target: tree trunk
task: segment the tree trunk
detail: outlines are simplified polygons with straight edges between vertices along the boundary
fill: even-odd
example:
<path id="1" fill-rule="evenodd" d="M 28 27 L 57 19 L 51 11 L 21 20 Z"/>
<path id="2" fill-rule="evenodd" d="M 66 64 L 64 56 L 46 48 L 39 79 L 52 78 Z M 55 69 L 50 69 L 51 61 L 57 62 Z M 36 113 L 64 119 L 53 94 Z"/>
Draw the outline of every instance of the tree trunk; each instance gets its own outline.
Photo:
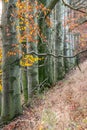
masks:
<path id="1" fill-rule="evenodd" d="M 16 35 L 16 22 L 15 18 L 11 15 L 16 8 L 13 0 L 10 0 L 9 3 L 5 3 L 3 0 L 3 12 L 4 12 L 2 16 L 2 37 L 3 53 L 3 83 L 2 100 L 2 109 L 1 114 L 2 120 L 6 121 L 10 120 L 14 117 L 22 113 L 22 111 L 20 99 L 20 82 L 19 78 L 20 76 L 20 72 L 19 63 L 18 65 L 15 61 L 19 60 L 19 56 L 18 54 L 14 55 L 13 54 L 14 49 L 13 44 L 18 44 L 18 43 Z M 10 55 L 9 57 L 9 53 L 13 55 Z"/>
<path id="2" fill-rule="evenodd" d="M 56 32 L 55 37 L 55 55 L 56 55 L 62 54 L 63 56 L 64 41 L 63 43 L 64 38 L 64 34 L 63 30 L 64 32 L 62 24 L 63 22 L 63 10 L 64 10 L 62 5 L 61 0 L 57 3 L 57 4 L 55 8 L 56 9 L 55 12 L 55 20 L 56 24 L 55 29 Z M 55 59 L 54 68 L 55 68 L 54 72 L 55 70 L 54 74 L 55 72 L 55 79 L 54 77 L 55 82 L 63 78 L 65 74 L 64 67 L 64 62 L 63 58 L 57 58 L 59 59 Z"/>
<path id="3" fill-rule="evenodd" d="M 55 33 L 54 28 L 53 26 L 50 30 L 49 28 L 48 39 L 48 47 L 49 53 L 53 53 L 54 55 L 54 53 L 55 49 L 54 51 L 55 47 L 54 49 L 55 41 Z M 47 58 L 49 58 L 48 61 L 49 59 L 48 64 L 49 62 L 48 66 L 48 70 L 49 74 L 48 72 L 49 78 L 50 79 L 48 79 L 51 86 L 54 82 L 54 62 L 55 58 L 51 56 Z M 50 15 L 50 20 L 54 20 L 54 9 Z"/>
<path id="4" fill-rule="evenodd" d="M 33 95 L 34 94 L 36 89 L 38 89 L 39 82 L 38 75 L 38 60 L 37 63 L 36 63 L 29 67 L 27 67 L 28 71 L 27 71 L 28 85 L 28 103 L 30 103 Z M 37 43 L 33 42 L 28 42 L 28 38 L 27 41 L 27 46 L 30 48 L 27 49 L 27 53 L 31 52 L 32 51 L 36 52 L 36 54 L 38 50 L 37 47 Z M 36 9 L 35 5 L 32 7 L 34 8 L 34 12 L 32 13 L 36 13 L 37 10 Z M 34 19 L 36 24 L 37 24 L 37 18 Z M 36 57 L 38 56 L 32 55 Z M 37 35 L 36 38 L 37 40 Z M 28 31 L 29 33 L 29 30 Z"/>
<path id="5" fill-rule="evenodd" d="M 38 69 L 39 73 L 39 84 L 41 84 L 46 78 L 47 80 L 48 75 L 47 68 L 47 64 L 45 64 L 45 65 L 41 67 Z M 45 32 L 47 32 L 47 27 L 45 21 L 44 14 L 41 15 L 44 15 L 40 17 L 40 20 L 38 20 L 38 24 L 41 32 L 44 36 L 49 35 Z M 39 40 L 38 45 L 38 53 L 41 53 L 48 52 L 48 50 L 47 43 L 41 38 L 43 37 L 39 37 L 38 40 Z M 40 60 L 42 61 L 38 61 L 38 65 L 43 65 L 44 64 L 44 60 Z M 43 2 L 44 6 L 46 6 L 46 1 Z M 47 60 L 46 62 L 48 62 Z M 41 17 L 42 17 L 42 18 L 41 19 Z"/>
<path id="6" fill-rule="evenodd" d="M 38 64 L 35 64 L 30 67 L 28 67 L 28 73 L 27 71 L 28 81 L 28 101 L 30 104 L 31 97 L 32 99 L 33 93 L 34 93 L 36 88 L 38 88 L 39 81 L 38 80 Z M 37 52 L 37 45 L 34 43 L 28 43 L 29 47 L 28 52 L 34 51 Z M 31 48 L 32 48 L 32 49 L 31 50 Z"/>
<path id="7" fill-rule="evenodd" d="M 24 103 L 26 104 L 28 101 L 28 85 L 27 72 L 27 70 L 28 72 L 27 67 L 25 67 L 21 69 L 22 75 L 22 86 L 24 98 Z"/>

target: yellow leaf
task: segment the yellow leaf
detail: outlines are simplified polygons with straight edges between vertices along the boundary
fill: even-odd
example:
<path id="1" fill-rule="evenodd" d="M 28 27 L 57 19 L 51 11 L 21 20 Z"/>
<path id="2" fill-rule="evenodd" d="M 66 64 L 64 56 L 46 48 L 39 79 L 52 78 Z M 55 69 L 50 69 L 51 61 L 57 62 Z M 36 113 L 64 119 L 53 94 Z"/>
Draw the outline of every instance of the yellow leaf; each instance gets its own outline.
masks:
<path id="1" fill-rule="evenodd" d="M 0 83 L 0 91 L 2 91 L 2 85 Z"/>
<path id="2" fill-rule="evenodd" d="M 32 66 L 34 63 L 35 62 L 39 60 L 43 60 L 44 58 L 33 57 L 33 55 L 28 55 L 28 54 L 24 56 L 23 56 L 21 60 L 20 61 L 20 65 L 23 66 Z"/>
<path id="3" fill-rule="evenodd" d="M 23 66 L 32 66 L 34 62 L 32 59 L 33 58 L 32 55 L 25 55 L 25 57 L 24 55 L 20 61 L 20 65 Z"/>

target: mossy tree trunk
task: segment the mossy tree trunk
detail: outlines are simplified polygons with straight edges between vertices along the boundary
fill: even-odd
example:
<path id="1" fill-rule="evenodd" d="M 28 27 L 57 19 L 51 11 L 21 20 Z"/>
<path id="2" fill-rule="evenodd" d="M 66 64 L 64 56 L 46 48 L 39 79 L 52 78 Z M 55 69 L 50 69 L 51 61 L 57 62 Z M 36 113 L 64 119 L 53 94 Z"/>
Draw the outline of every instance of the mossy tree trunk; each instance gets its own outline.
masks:
<path id="1" fill-rule="evenodd" d="M 21 67 L 21 71 L 22 83 L 22 87 L 24 100 L 24 103 L 27 104 L 28 100 L 28 82 L 27 71 L 28 73 L 27 67 L 23 67 L 22 69 Z M 22 48 L 22 51 L 25 52 L 26 55 L 26 48 Z M 25 45 L 26 47 L 26 43 L 24 43 Z"/>
<path id="2" fill-rule="evenodd" d="M 38 65 L 44 65 L 38 69 L 39 73 L 39 84 L 40 84 L 45 80 L 46 80 L 48 76 L 49 78 L 48 71 L 48 67 L 47 69 L 48 65 L 47 66 L 48 62 L 47 64 L 48 60 L 45 59 L 44 60 L 38 61 Z M 41 14 L 43 15 L 39 18 L 38 23 L 41 33 L 42 34 L 47 37 L 48 33 L 47 35 L 47 27 L 46 22 L 44 16 L 44 14 Z M 38 40 L 39 40 L 38 45 L 38 53 L 41 53 L 48 52 L 48 45 L 46 41 L 41 37 L 39 35 Z M 45 4 L 43 5 L 46 6 L 46 1 L 45 0 L 41 3 Z M 46 60 L 46 62 L 44 61 Z"/>
<path id="3" fill-rule="evenodd" d="M 3 75 L 3 83 L 2 100 L 2 104 L 1 117 L 3 121 L 8 121 L 12 119 L 14 117 L 22 113 L 22 111 L 20 99 L 20 82 L 19 78 L 20 76 L 20 72 L 19 63 L 18 65 L 15 61 L 19 60 L 19 56 L 18 54 L 8 56 L 9 52 L 13 52 L 14 50 L 13 44 L 18 44 L 17 38 L 16 35 L 16 21 L 12 14 L 16 9 L 16 8 L 15 4 L 13 0 L 11 0 L 7 3 L 6 4 L 3 0 L 2 2 L 3 8 L 3 12 L 4 12 L 2 16 L 2 37 L 3 53 L 3 59 L 2 63 Z"/>

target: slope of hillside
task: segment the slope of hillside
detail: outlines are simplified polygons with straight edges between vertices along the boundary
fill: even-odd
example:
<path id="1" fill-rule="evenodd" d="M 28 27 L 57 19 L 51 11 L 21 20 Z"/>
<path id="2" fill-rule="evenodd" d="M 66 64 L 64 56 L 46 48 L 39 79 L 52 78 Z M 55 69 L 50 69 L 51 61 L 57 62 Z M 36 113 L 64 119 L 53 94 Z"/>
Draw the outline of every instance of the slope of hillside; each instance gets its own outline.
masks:
<path id="1" fill-rule="evenodd" d="M 54 87 L 47 92 L 42 95 L 37 95 L 39 96 L 38 98 L 34 98 L 32 105 L 32 108 L 26 108 L 23 113 L 23 115 L 17 118 L 8 125 L 7 125 L 1 130 L 87 130 L 87 61 L 86 61 L 80 65 L 81 69 L 81 71 L 77 68 L 69 73 L 64 80 L 61 81 Z"/>

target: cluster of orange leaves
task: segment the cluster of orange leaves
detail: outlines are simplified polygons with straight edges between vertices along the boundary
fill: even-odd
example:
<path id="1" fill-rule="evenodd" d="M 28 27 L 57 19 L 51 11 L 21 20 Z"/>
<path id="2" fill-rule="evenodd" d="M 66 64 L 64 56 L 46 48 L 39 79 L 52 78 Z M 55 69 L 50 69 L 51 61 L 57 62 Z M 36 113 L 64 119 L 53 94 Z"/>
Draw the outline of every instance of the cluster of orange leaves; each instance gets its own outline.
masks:
<path id="1" fill-rule="evenodd" d="M 17 37 L 19 41 L 19 43 L 22 43 L 27 41 L 32 43 L 36 43 L 37 44 L 38 42 L 38 37 L 37 39 L 38 35 L 44 43 L 45 42 L 47 41 L 46 36 L 44 36 L 44 35 L 41 31 L 38 24 L 38 18 L 39 20 L 41 16 L 40 16 L 42 12 L 44 14 L 44 18 L 50 10 L 45 7 L 44 4 L 37 2 L 37 0 L 29 0 L 23 1 L 19 0 L 16 2 L 16 6 L 17 10 L 15 11 L 16 15 L 17 13 L 16 18 L 19 22 L 17 26 L 16 25 Z M 38 58 L 31 55 L 25 55 L 25 53 L 21 50 L 19 50 L 19 46 L 21 45 L 23 47 L 21 48 L 26 48 L 26 50 L 29 46 L 25 45 L 27 44 L 12 44 L 12 50 L 9 50 L 7 54 L 7 56 L 13 56 L 17 55 L 17 54 L 22 56 L 21 60 L 20 61 L 20 65 L 23 66 L 32 66 L 36 61 L 44 59 L 45 58 Z M 48 15 L 45 19 L 45 24 L 49 27 L 51 27 L 50 17 L 49 19 Z M 3 1 L 7 2 L 10 0 L 5 0 Z M 13 14 L 12 12 L 12 15 L 14 18 Z"/>
<path id="2" fill-rule="evenodd" d="M 14 13 L 17 13 L 17 18 L 19 21 L 18 26 L 16 26 L 16 29 L 18 33 L 17 38 L 18 36 L 19 43 L 21 43 L 27 40 L 29 42 L 38 43 L 37 36 L 41 37 L 42 41 L 45 42 L 47 41 L 46 38 L 47 37 L 42 34 L 38 24 L 37 20 L 40 19 L 40 14 L 43 13 L 45 18 L 46 15 L 50 10 L 45 7 L 44 4 L 37 2 L 37 0 L 28 0 L 24 1 L 18 0 L 16 3 L 17 11 Z M 45 20 L 45 24 L 49 27 L 51 27 L 52 24 L 49 17 L 47 16 Z M 10 0 L 5 0 L 3 1 L 7 2 Z"/>
<path id="3" fill-rule="evenodd" d="M 36 56 L 30 55 L 32 54 L 27 54 L 21 50 L 18 49 L 20 45 L 18 44 L 12 44 L 12 48 L 13 46 L 12 50 L 8 51 L 7 56 L 10 57 L 8 56 L 12 57 L 10 56 L 20 55 L 21 57 L 20 62 L 20 66 L 25 67 L 26 67 L 29 66 L 27 67 L 31 66 L 38 61 L 44 60 L 44 57 L 40 57 L 40 58 Z M 31 48 L 25 44 L 21 44 L 21 47 L 24 48 Z M 13 48 L 14 48 L 14 49 L 13 50 Z"/>
<path id="4" fill-rule="evenodd" d="M 27 39 L 28 41 L 29 42 L 38 43 L 37 36 L 41 37 L 41 38 L 45 43 L 46 41 L 46 37 L 42 34 L 38 24 L 37 20 L 40 19 L 40 15 L 43 11 L 44 15 L 44 17 L 45 17 L 49 10 L 49 9 L 46 8 L 43 4 L 39 4 L 37 1 L 27 0 L 25 1 L 20 1 L 22 2 L 18 1 L 16 4 L 17 10 L 17 16 L 19 17 L 17 17 L 19 20 L 20 21 L 18 26 L 16 28 L 18 31 L 19 32 L 18 37 L 20 43 Z M 49 17 L 47 17 L 45 21 L 49 28 L 51 25 L 51 23 Z M 20 33 L 19 31 L 20 29 Z"/>
<path id="5" fill-rule="evenodd" d="M 7 53 L 8 58 L 10 56 L 23 55 L 25 53 L 21 50 L 19 50 L 19 46 L 21 45 L 15 43 L 13 44 L 12 45 L 12 50 L 9 50 Z M 22 43 L 21 46 L 23 48 L 25 48 L 23 47 L 28 48 L 25 44 L 25 47 Z"/>

